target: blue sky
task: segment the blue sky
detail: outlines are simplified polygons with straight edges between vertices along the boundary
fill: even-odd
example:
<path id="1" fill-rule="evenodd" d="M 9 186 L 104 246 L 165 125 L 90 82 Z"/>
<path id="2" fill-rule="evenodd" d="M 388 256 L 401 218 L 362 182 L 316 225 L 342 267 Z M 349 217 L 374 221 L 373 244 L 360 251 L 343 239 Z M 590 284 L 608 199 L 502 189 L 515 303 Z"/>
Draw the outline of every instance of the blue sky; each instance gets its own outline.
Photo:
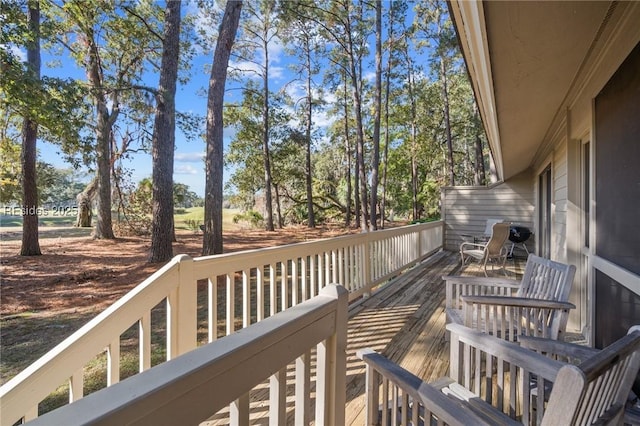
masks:
<path id="1" fill-rule="evenodd" d="M 177 129 L 174 169 L 174 181 L 188 185 L 192 191 L 203 197 L 205 184 L 204 169 L 205 142 L 201 137 L 190 141 Z M 202 116 L 202 135 L 205 130 L 206 98 L 209 76 L 208 66 L 212 61 L 214 45 L 209 51 L 200 51 L 193 61 L 190 74 L 191 78 L 187 84 L 178 86 L 176 105 L 178 111 L 195 113 Z M 270 89 L 275 91 L 286 85 L 286 89 L 294 100 L 302 97 L 304 92 L 299 84 L 291 83 L 294 77 L 288 67 L 292 60 L 286 53 L 282 45 L 277 42 L 271 45 L 269 53 L 270 57 Z M 72 77 L 85 80 L 85 72 L 78 68 L 73 59 L 67 56 L 60 57 L 63 66 L 53 69 L 47 68 L 48 57 L 43 54 L 42 75 Z M 139 153 L 133 155 L 131 160 L 124 162 L 124 166 L 132 171 L 132 181 L 137 182 L 152 175 L 150 154 Z M 42 160 L 61 168 L 70 167 L 58 153 L 58 147 L 39 140 L 38 148 Z M 240 101 L 241 91 L 237 90 L 239 83 L 227 80 L 227 90 L 225 102 Z M 316 115 L 314 122 L 315 127 L 322 130 L 331 124 L 333 118 L 321 112 Z M 247 70 L 246 78 L 256 77 L 255 73 L 249 71 L 257 66 L 249 62 L 237 62 L 232 59 L 232 67 Z M 224 128 L 225 150 L 233 136 L 234 128 Z M 372 66 L 373 58 L 365 60 L 365 77 L 373 79 L 373 70 L 367 71 L 368 67 Z M 145 83 L 152 87 L 157 87 L 158 75 L 151 75 Z M 182 9 L 191 13 L 198 13 L 194 2 L 189 2 Z M 330 103 L 334 98 L 334 94 L 324 92 L 324 99 Z M 225 170 L 225 181 L 229 179 L 232 170 Z M 316 79 L 322 79 L 321 74 Z M 371 40 L 371 51 L 373 45 Z"/>
<path id="2" fill-rule="evenodd" d="M 205 142 L 201 137 L 189 141 L 182 132 L 176 129 L 176 147 L 174 161 L 174 182 L 187 184 L 198 195 L 203 196 L 205 183 L 204 164 Z M 190 72 L 191 78 L 187 84 L 177 86 L 176 107 L 178 111 L 195 113 L 203 117 L 202 124 L 202 133 L 204 135 L 207 98 L 206 94 L 209 77 L 209 66 L 213 59 L 213 46 L 210 51 L 202 51 L 194 58 Z M 271 65 L 270 70 L 270 85 L 272 90 L 277 90 L 294 78 L 286 66 L 290 61 L 281 45 L 275 42 L 269 52 Z M 63 64 L 59 67 L 49 68 L 46 64 L 53 58 L 43 53 L 42 75 L 73 77 L 85 81 L 85 74 L 66 53 L 62 58 L 56 58 Z M 123 165 L 133 171 L 132 178 L 135 183 L 151 175 L 152 171 L 150 154 L 136 153 Z M 71 166 L 58 153 L 58 147 L 45 141 L 38 141 L 38 149 L 42 160 L 50 163 L 59 168 L 67 168 Z M 226 102 L 240 101 L 239 83 L 227 79 Z M 232 58 L 230 66 L 247 71 L 247 79 L 254 75 L 249 71 L 257 66 L 253 63 L 236 61 Z M 234 129 L 228 126 L 224 131 L 225 150 L 233 137 Z M 318 115 L 315 125 L 319 127 L 326 127 L 331 122 L 326 116 Z M 299 98 L 301 94 L 296 94 L 300 89 L 296 84 L 290 84 L 287 89 L 292 95 Z M 159 76 L 151 75 L 145 83 L 156 88 Z M 231 170 L 225 170 L 225 182 L 230 176 Z"/>

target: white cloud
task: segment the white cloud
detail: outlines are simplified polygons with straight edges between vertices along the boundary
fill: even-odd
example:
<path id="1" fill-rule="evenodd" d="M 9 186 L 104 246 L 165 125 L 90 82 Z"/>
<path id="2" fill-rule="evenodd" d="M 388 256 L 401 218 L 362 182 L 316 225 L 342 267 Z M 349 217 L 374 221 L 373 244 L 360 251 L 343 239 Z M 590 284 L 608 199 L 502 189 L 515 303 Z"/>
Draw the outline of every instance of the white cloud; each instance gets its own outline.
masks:
<path id="1" fill-rule="evenodd" d="M 364 81 L 373 82 L 375 81 L 375 75 L 376 77 L 375 71 L 368 71 L 363 76 Z"/>
<path id="2" fill-rule="evenodd" d="M 195 175 L 204 173 L 202 166 L 201 168 L 197 168 L 189 164 L 179 164 L 176 168 L 175 167 L 174 174 L 181 175 Z"/>
<path id="3" fill-rule="evenodd" d="M 189 153 L 175 153 L 174 158 L 175 162 L 184 162 L 188 163 L 197 162 L 202 163 L 204 158 L 205 158 L 205 153 L 203 152 L 193 152 Z"/>

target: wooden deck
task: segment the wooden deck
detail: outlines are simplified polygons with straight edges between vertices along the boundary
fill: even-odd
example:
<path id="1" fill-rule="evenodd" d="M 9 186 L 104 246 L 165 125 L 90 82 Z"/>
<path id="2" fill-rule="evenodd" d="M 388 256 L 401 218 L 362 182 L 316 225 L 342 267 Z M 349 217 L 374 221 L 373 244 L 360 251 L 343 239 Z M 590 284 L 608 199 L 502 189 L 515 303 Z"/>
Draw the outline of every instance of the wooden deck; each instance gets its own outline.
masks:
<path id="1" fill-rule="evenodd" d="M 390 281 L 370 297 L 353 303 L 349 310 L 347 361 L 347 390 L 346 425 L 364 425 L 365 417 L 365 364 L 354 356 L 357 350 L 369 347 L 381 353 L 426 381 L 432 381 L 447 374 L 449 365 L 449 347 L 444 338 L 445 330 L 445 317 L 444 310 L 445 286 L 441 276 L 450 274 L 483 275 L 478 264 L 465 265 L 461 270 L 459 253 L 445 252 L 438 253 Z M 251 392 L 251 424 L 268 425 L 268 414 L 264 407 L 269 405 L 268 387 L 266 383 Z M 294 372 L 291 366 L 288 370 L 287 424 L 294 424 L 293 402 Z M 507 261 L 507 273 L 510 278 L 521 278 L 524 259 Z M 201 424 L 208 426 L 229 423 L 227 409 Z M 493 275 L 504 277 L 503 271 L 496 269 Z"/>
<path id="2" fill-rule="evenodd" d="M 355 351 L 367 347 L 376 350 L 426 381 L 433 381 L 448 374 L 449 364 L 449 348 L 445 338 L 445 317 L 444 310 L 445 288 L 441 276 L 451 274 L 482 275 L 481 269 L 473 263 L 461 269 L 459 253 L 441 252 L 391 281 L 371 297 L 350 308 L 347 355 L 348 359 L 346 425 L 364 425 L 365 405 L 364 393 L 365 379 L 365 370 L 364 363 L 355 357 Z M 507 272 L 509 277 L 520 279 L 524 262 L 519 259 L 507 261 Z M 493 273 L 497 276 L 504 276 L 501 270 L 496 269 Z"/>

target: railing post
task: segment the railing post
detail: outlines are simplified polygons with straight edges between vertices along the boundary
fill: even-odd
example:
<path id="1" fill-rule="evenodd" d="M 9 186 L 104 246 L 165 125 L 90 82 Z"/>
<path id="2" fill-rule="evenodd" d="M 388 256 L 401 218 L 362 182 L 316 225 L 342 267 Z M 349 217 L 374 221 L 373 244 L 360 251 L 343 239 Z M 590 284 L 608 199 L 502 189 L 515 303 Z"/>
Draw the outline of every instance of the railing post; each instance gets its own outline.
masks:
<path id="1" fill-rule="evenodd" d="M 365 378 L 366 382 L 365 389 L 366 394 L 365 407 L 365 426 L 374 426 L 378 424 L 379 400 L 380 375 L 370 364 L 366 363 L 366 373 Z M 367 355 L 375 354 L 375 351 L 369 348 L 365 348 L 357 352 L 357 357 L 364 360 Z"/>
<path id="2" fill-rule="evenodd" d="M 319 294 L 337 299 L 338 303 L 336 311 L 336 322 L 335 333 L 326 340 L 317 345 L 317 373 L 316 396 L 316 425 L 340 425 L 345 424 L 346 382 L 346 361 L 348 292 L 344 287 L 336 285 L 328 285 L 323 288 Z"/>
<path id="3" fill-rule="evenodd" d="M 178 287 L 168 296 L 168 309 L 167 313 L 168 317 L 167 344 L 167 359 L 172 359 L 195 348 L 197 339 L 197 314 L 196 310 L 197 296 L 197 289 L 196 284 L 193 278 L 193 259 L 186 255 L 177 255 L 178 271 Z"/>
<path id="4" fill-rule="evenodd" d="M 197 286 L 194 277 L 193 259 L 188 256 L 184 255 L 180 257 L 179 266 L 179 286 L 178 290 L 179 302 L 179 319 L 178 354 L 183 354 L 196 348 L 197 342 Z"/>

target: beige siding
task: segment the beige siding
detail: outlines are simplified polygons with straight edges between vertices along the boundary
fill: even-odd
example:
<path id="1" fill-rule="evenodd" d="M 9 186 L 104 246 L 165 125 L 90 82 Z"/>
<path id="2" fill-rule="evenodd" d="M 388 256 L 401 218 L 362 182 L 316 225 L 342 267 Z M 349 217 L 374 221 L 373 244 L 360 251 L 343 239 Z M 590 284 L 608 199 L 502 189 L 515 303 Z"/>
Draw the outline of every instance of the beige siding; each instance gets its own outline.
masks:
<path id="1" fill-rule="evenodd" d="M 467 235 L 483 235 L 485 228 L 486 220 L 490 218 L 500 218 L 505 221 L 524 226 L 534 231 L 534 202 L 533 179 L 530 173 L 523 173 L 505 182 L 489 187 L 451 187 L 443 188 L 442 195 L 442 203 L 443 217 L 445 224 L 445 249 L 457 251 L 461 242 L 468 241 Z M 534 247 L 534 237 L 527 240 L 527 246 L 531 252 Z"/>
<path id="2" fill-rule="evenodd" d="M 553 155 L 553 175 L 552 226 L 551 255 L 554 260 L 567 263 L 567 214 L 568 196 L 567 155 L 567 146 L 566 139 L 557 145 Z"/>

